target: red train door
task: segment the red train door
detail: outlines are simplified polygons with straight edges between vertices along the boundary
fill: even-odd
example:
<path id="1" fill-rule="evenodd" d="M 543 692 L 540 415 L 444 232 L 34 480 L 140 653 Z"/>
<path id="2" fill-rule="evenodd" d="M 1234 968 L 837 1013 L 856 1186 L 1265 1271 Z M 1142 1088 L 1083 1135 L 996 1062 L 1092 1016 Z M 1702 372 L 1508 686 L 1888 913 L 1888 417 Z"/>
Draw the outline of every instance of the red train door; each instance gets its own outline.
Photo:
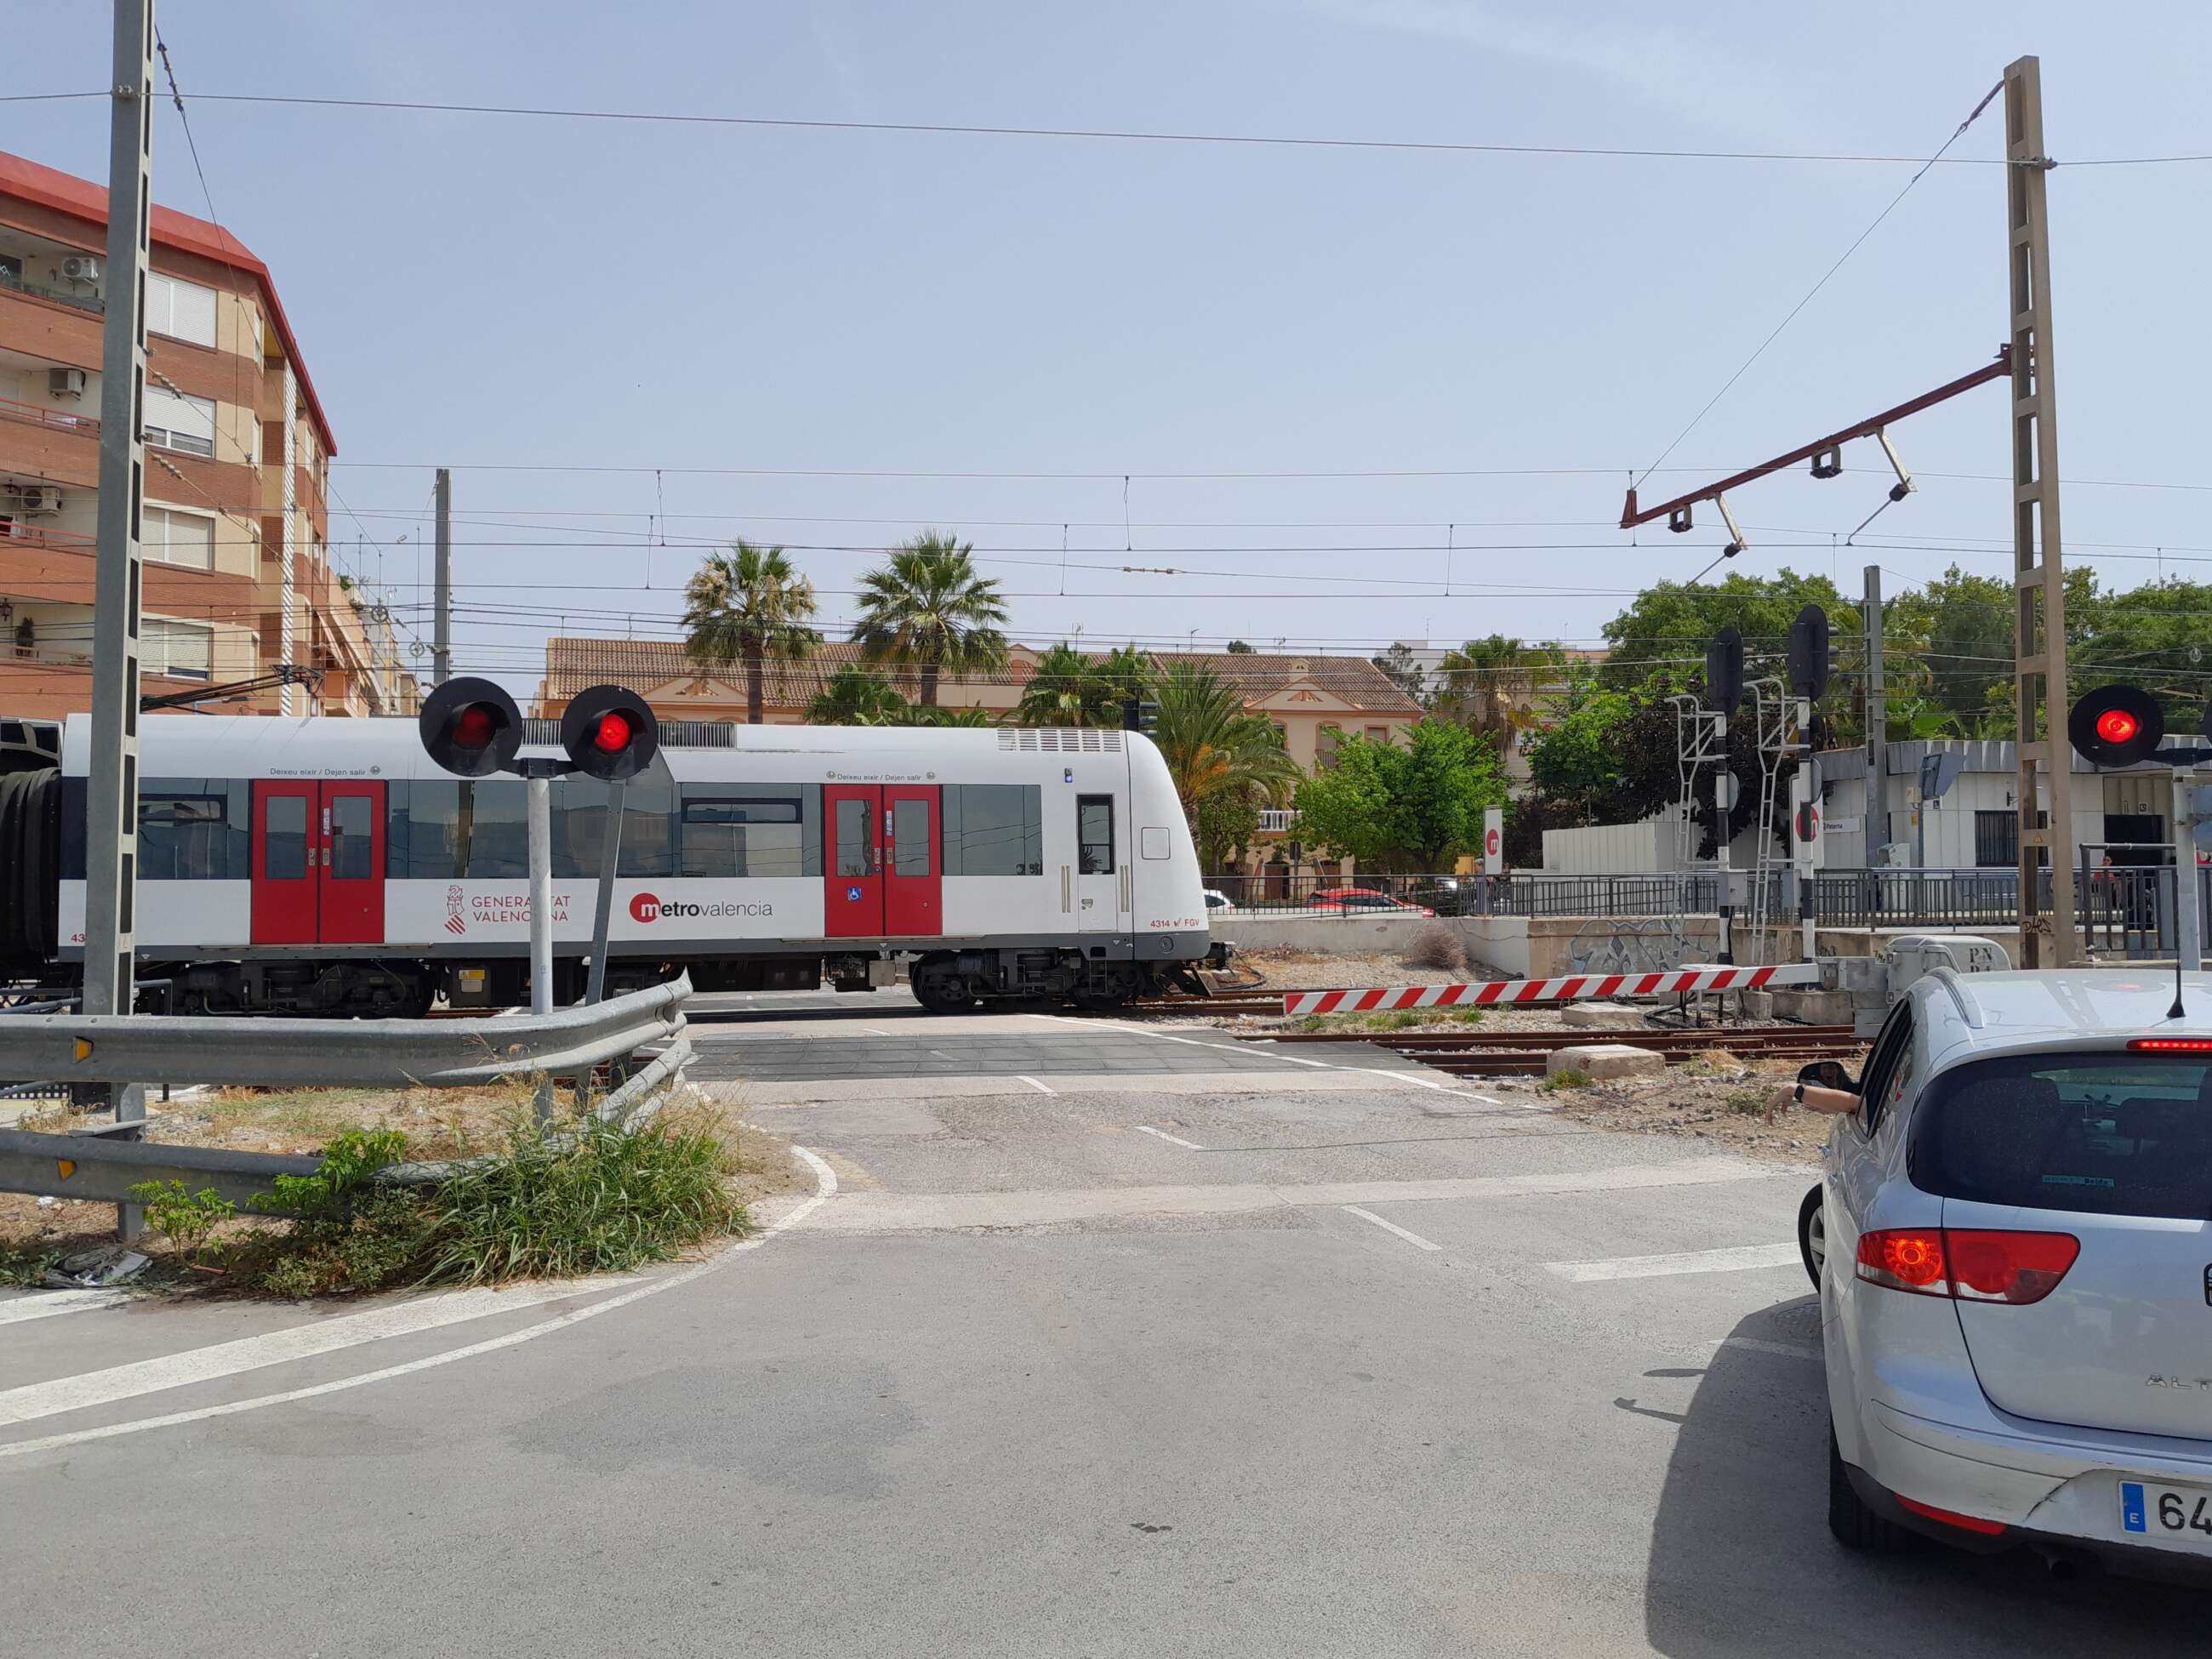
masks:
<path id="1" fill-rule="evenodd" d="M 321 857 L 319 868 L 319 939 L 325 943 L 383 943 L 385 936 L 385 783 L 378 781 L 327 781 L 321 786 Z"/>
<path id="2" fill-rule="evenodd" d="M 884 933 L 884 880 L 883 871 L 882 790 L 876 786 L 824 785 L 823 793 L 825 817 L 825 937 L 878 937 Z"/>
<path id="3" fill-rule="evenodd" d="M 315 943 L 318 938 L 318 858 L 319 787 L 313 781 L 258 781 L 252 786 L 251 939 L 255 945 Z"/>
<path id="4" fill-rule="evenodd" d="M 882 790 L 887 829 L 888 855 L 885 860 L 885 933 L 896 937 L 936 936 L 941 934 L 941 869 L 939 828 L 939 787 L 890 784 Z"/>

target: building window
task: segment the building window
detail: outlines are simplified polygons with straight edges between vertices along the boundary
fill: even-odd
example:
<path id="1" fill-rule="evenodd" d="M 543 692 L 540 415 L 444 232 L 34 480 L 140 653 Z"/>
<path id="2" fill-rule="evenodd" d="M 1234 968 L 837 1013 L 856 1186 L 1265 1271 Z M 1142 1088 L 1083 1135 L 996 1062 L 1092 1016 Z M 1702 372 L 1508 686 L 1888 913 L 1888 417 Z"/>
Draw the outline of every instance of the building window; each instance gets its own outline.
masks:
<path id="1" fill-rule="evenodd" d="M 1364 727 L 1364 737 L 1369 742 L 1380 744 L 1388 743 L 1389 739 L 1389 732 L 1387 726 L 1371 726 Z"/>
<path id="2" fill-rule="evenodd" d="M 216 291 L 158 273 L 149 273 L 145 292 L 146 328 L 151 332 L 212 348 L 216 343 Z"/>
<path id="3" fill-rule="evenodd" d="M 204 682 L 211 678 L 213 629 L 209 625 L 148 617 L 143 621 L 141 636 L 141 665 L 145 672 Z"/>
<path id="4" fill-rule="evenodd" d="M 212 400 L 175 393 L 163 387 L 149 385 L 145 389 L 145 441 L 149 443 L 202 456 L 214 455 L 215 405 Z"/>
<path id="5" fill-rule="evenodd" d="M 212 570 L 216 522 L 213 516 L 149 505 L 143 513 L 142 546 L 145 559 L 201 570 Z"/>

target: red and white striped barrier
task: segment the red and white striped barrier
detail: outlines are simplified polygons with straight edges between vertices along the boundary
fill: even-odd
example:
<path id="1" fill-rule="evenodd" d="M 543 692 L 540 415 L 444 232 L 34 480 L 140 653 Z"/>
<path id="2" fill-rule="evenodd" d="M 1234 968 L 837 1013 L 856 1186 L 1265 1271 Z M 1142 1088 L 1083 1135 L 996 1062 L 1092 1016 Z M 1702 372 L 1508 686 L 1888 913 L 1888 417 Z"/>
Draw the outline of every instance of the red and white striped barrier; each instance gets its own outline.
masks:
<path id="1" fill-rule="evenodd" d="M 1285 1016 L 1357 1012 L 1419 1007 L 1531 1003 L 1623 996 L 1645 996 L 1819 984 L 1821 975 L 1817 963 L 1756 967 L 1694 966 L 1655 973 L 1568 975 L 1547 979 L 1495 981 L 1465 984 L 1289 992 L 1284 997 Z"/>

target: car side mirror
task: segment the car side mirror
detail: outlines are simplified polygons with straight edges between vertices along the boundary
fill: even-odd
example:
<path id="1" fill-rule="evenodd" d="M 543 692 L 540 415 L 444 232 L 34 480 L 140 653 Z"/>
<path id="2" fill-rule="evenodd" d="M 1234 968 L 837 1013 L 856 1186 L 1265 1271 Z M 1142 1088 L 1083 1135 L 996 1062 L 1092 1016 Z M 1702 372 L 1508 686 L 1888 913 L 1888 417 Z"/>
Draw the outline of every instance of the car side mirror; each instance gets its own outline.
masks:
<path id="1" fill-rule="evenodd" d="M 1855 1094 L 1860 1092 L 1858 1081 L 1851 1078 L 1839 1060 L 1824 1060 L 1809 1063 L 1802 1067 L 1796 1077 L 1801 1085 L 1816 1086 Z"/>

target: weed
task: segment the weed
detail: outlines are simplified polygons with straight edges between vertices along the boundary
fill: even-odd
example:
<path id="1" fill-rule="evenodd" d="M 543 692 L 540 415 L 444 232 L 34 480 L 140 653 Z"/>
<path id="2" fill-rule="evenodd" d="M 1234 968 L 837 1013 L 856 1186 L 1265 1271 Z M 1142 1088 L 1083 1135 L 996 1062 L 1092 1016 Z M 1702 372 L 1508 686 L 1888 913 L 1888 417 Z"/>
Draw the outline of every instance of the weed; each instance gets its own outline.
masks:
<path id="1" fill-rule="evenodd" d="M 209 1188 L 191 1194 L 180 1180 L 140 1182 L 129 1188 L 130 1197 L 144 1206 L 146 1219 L 174 1244 L 188 1265 L 207 1266 L 198 1259 L 208 1245 L 216 1227 L 237 1216 L 236 1206 Z"/>
<path id="2" fill-rule="evenodd" d="M 1486 1017 L 1484 1010 L 1480 1007 L 1469 1006 L 1444 1011 L 1443 1017 L 1457 1023 L 1472 1025 L 1480 1024 Z"/>
<path id="3" fill-rule="evenodd" d="M 1726 1108 L 1731 1114 L 1750 1116 L 1765 1115 L 1767 1109 L 1769 1095 L 1767 1091 L 1757 1088 L 1747 1088 L 1731 1091 L 1725 1098 Z"/>
<path id="4" fill-rule="evenodd" d="M 1569 1069 L 1548 1074 L 1536 1085 L 1540 1092 L 1554 1092 L 1565 1090 L 1588 1087 L 1594 1082 L 1590 1076 L 1576 1070 Z"/>
<path id="5" fill-rule="evenodd" d="M 564 1276 L 624 1269 L 671 1258 L 686 1246 L 746 1231 L 744 1207 L 723 1186 L 732 1162 L 705 1115 L 669 1113 L 633 1127 L 586 1117 L 566 1137 L 550 1137 L 528 1118 L 520 1119 L 501 1158 L 460 1171 L 437 1191 L 438 1248 L 423 1276 L 432 1282 L 495 1283 L 525 1276 Z"/>
<path id="6" fill-rule="evenodd" d="M 1398 1010 L 1370 1015 L 1367 1018 L 1368 1029 L 1383 1031 L 1401 1030 L 1421 1024 L 1427 1016 L 1425 1011 L 1413 1010 Z"/>
<path id="7" fill-rule="evenodd" d="M 34 1241 L 17 1243 L 0 1239 L 0 1286 L 33 1286 L 41 1283 L 46 1273 L 58 1263 L 61 1253 L 58 1248 Z"/>
<path id="8" fill-rule="evenodd" d="M 303 1176 L 280 1175 L 273 1177 L 271 1194 L 257 1201 L 257 1206 L 313 1219 L 340 1212 L 378 1170 L 402 1161 L 406 1149 L 406 1138 L 403 1132 L 354 1130 L 335 1136 L 324 1150 L 321 1164 L 314 1173 Z"/>
<path id="9" fill-rule="evenodd" d="M 420 1281 L 420 1264 L 435 1238 L 436 1218 L 422 1196 L 411 1189 L 395 1188 L 368 1192 L 323 1214 L 296 1218 L 284 1232 L 257 1236 L 234 1247 L 229 1261 L 238 1285 L 244 1290 L 292 1299 L 320 1295 L 366 1292 Z"/>
<path id="10" fill-rule="evenodd" d="M 1418 931 L 1408 942 L 1403 957 L 1404 965 L 1409 968 L 1459 972 L 1466 971 L 1468 962 L 1464 944 L 1449 927 L 1432 921 Z"/>

